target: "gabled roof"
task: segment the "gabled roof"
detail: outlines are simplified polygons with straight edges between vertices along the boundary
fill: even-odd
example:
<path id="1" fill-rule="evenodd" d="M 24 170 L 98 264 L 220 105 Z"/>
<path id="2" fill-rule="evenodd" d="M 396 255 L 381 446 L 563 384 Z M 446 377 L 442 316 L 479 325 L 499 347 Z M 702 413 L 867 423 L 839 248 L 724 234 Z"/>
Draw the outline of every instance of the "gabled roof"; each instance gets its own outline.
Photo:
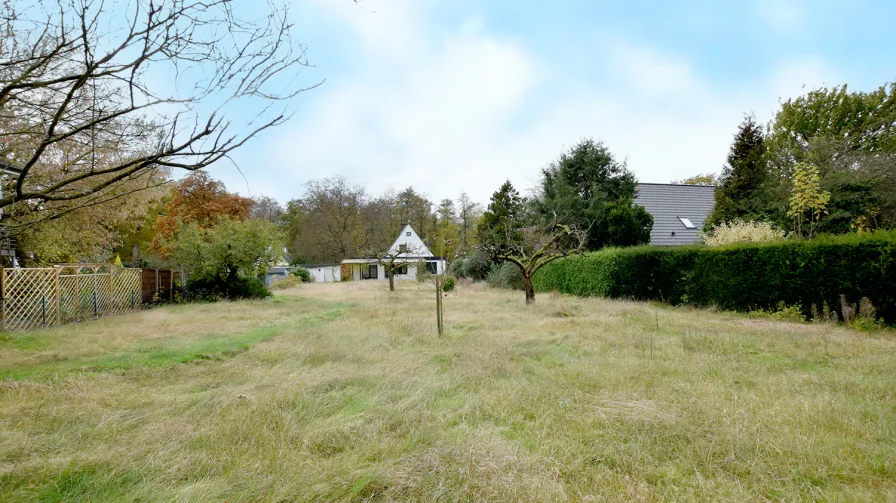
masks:
<path id="1" fill-rule="evenodd" d="M 406 223 L 402 228 L 398 236 L 389 249 L 388 254 L 406 258 L 425 258 L 432 257 L 432 253 L 413 228 Z M 400 253 L 401 245 L 406 245 L 407 253 Z"/>
<path id="2" fill-rule="evenodd" d="M 715 202 L 713 186 L 642 183 L 636 185 L 634 203 L 644 207 L 653 217 L 654 221 L 649 244 L 658 245 L 682 245 L 700 242 L 704 223 L 713 211 Z M 687 220 L 692 224 L 692 228 L 686 227 Z"/>

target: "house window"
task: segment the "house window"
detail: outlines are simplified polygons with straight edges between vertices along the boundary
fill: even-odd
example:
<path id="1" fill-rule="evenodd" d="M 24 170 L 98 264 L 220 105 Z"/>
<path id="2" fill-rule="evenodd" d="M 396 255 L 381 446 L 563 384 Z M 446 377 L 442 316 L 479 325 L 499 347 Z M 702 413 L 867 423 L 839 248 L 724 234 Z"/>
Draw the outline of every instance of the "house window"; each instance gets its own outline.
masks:
<path id="1" fill-rule="evenodd" d="M 399 252 L 402 253 L 407 253 L 407 244 L 399 244 Z"/>
<path id="2" fill-rule="evenodd" d="M 684 217 L 678 217 L 682 224 L 688 229 L 692 229 L 696 228 L 694 225 L 688 218 Z"/>
<path id="3" fill-rule="evenodd" d="M 426 267 L 430 274 L 437 274 L 437 263 L 435 262 L 426 262 Z"/>
<path id="4" fill-rule="evenodd" d="M 408 271 L 408 267 L 406 263 L 401 265 L 396 266 L 393 268 L 395 276 L 396 275 L 407 275 Z"/>
<path id="5" fill-rule="evenodd" d="M 362 271 L 362 279 L 378 279 L 378 267 L 375 263 L 370 265 L 364 266 L 361 267 Z"/>

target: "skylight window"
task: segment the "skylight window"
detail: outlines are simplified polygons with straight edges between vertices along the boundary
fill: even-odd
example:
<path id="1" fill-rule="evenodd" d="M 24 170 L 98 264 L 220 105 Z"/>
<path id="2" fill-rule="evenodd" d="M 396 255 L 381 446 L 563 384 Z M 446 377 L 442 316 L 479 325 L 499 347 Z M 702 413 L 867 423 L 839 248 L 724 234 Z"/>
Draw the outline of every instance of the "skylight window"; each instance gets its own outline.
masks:
<path id="1" fill-rule="evenodd" d="M 688 218 L 684 217 L 678 217 L 682 224 L 688 229 L 692 229 L 696 228 L 694 225 Z"/>

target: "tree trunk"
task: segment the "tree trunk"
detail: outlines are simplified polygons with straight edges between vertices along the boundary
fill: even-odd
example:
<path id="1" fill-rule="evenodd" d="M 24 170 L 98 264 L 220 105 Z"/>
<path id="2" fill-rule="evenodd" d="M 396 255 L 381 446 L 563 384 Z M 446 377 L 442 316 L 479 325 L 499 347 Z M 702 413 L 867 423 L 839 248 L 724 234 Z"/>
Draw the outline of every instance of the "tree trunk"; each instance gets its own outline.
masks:
<path id="1" fill-rule="evenodd" d="M 526 304 L 534 303 L 535 299 L 535 295 L 534 288 L 531 277 L 531 273 L 527 271 L 523 271 L 523 278 L 525 293 L 526 300 Z"/>
<path id="2" fill-rule="evenodd" d="M 442 299 L 441 285 L 436 281 L 436 296 L 437 318 L 437 327 L 438 337 L 443 338 Z"/>
<path id="3" fill-rule="evenodd" d="M 394 282 L 394 273 L 391 269 L 391 268 L 386 271 L 389 281 L 389 290 L 391 291 L 395 291 Z"/>

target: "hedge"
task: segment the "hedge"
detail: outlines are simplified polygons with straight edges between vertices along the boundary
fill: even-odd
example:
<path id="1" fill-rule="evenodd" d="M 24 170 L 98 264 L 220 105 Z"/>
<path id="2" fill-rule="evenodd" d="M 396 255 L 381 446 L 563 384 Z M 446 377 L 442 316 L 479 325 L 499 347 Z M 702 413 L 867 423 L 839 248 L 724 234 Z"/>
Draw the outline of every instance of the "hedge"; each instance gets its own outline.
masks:
<path id="1" fill-rule="evenodd" d="M 877 309 L 877 314 L 888 324 L 896 324 L 896 232 L 823 237 L 808 241 L 744 244 L 713 248 L 699 246 L 666 248 L 644 247 L 605 250 L 554 262 L 541 269 L 534 277 L 535 289 L 542 291 L 556 290 L 576 295 L 663 301 L 673 304 L 689 304 L 741 311 L 776 308 L 780 305 L 801 306 L 804 315 L 812 316 L 814 306 L 820 312 L 824 304 L 842 316 L 840 296 L 844 295 L 849 303 L 856 304 L 861 297 L 868 297 Z"/>

